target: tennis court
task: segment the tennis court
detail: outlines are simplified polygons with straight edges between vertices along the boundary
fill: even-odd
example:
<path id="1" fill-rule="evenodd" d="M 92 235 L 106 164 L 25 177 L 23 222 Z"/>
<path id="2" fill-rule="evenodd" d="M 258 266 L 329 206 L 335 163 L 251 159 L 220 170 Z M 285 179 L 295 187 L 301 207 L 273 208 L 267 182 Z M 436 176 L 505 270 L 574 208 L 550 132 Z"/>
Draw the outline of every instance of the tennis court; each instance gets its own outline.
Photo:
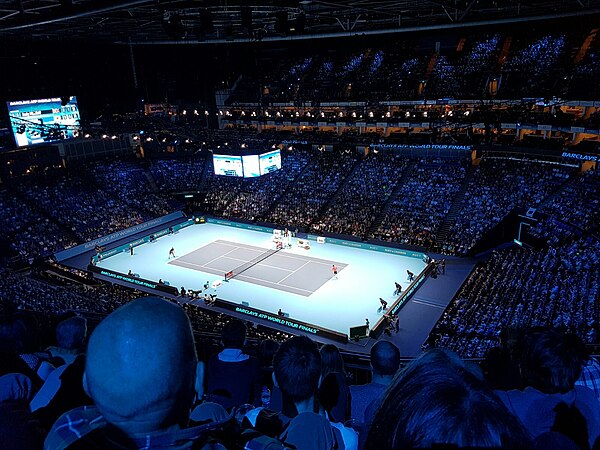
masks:
<path id="1" fill-rule="evenodd" d="M 136 247 L 133 255 L 128 251 L 120 252 L 98 263 L 98 267 L 125 274 L 131 271 L 146 280 L 164 280 L 165 284 L 188 290 L 202 290 L 207 281 L 214 287 L 206 291 L 226 301 L 275 314 L 280 309 L 293 319 L 348 334 L 349 327 L 364 324 L 367 318 L 373 325 L 381 316 L 380 297 L 391 305 L 394 300 L 394 282 L 399 282 L 405 290 L 409 284 L 405 270 L 418 274 L 426 265 L 421 259 L 379 251 L 369 251 L 349 245 L 311 241 L 310 250 L 298 245 L 297 239 L 292 240 L 292 247 L 275 253 L 272 233 L 213 223 L 205 223 L 191 226 Z M 238 274 L 228 282 L 223 282 L 226 273 L 237 269 Z M 338 266 L 339 279 L 332 279 L 331 264 Z M 168 258 L 171 247 L 175 249 L 176 259 Z M 258 260 L 257 265 L 248 268 L 249 263 Z M 260 260 L 266 253 L 267 259 Z"/>
<path id="2" fill-rule="evenodd" d="M 307 297 L 316 291 L 332 277 L 331 267 L 335 264 L 340 272 L 348 265 L 341 262 L 301 255 L 287 253 L 286 250 L 277 251 L 245 244 L 222 240 L 217 240 L 173 260 L 169 264 L 187 268 L 224 277 L 225 273 L 232 271 L 234 275 L 233 280 L 242 281 Z"/>

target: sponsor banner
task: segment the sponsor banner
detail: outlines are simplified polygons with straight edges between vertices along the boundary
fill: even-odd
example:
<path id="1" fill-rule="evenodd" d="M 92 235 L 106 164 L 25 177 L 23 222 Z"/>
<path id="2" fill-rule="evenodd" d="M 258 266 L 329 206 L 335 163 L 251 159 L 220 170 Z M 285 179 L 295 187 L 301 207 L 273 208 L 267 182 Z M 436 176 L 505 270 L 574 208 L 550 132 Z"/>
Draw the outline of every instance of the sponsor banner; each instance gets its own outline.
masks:
<path id="1" fill-rule="evenodd" d="M 244 229 L 263 232 L 270 233 L 274 232 L 272 228 L 238 222 L 231 221 L 223 219 L 212 218 L 208 217 L 210 218 L 206 218 L 206 222 L 211 223 L 239 228 Z"/>
<path id="2" fill-rule="evenodd" d="M 426 279 L 429 274 L 435 269 L 435 263 L 429 263 L 425 269 L 420 273 L 407 289 L 399 296 L 389 308 L 386 313 L 373 327 L 369 336 L 376 338 L 380 336 L 388 325 L 388 319 L 386 316 L 390 317 L 396 315 L 408 302 L 412 296 L 420 286 Z"/>
<path id="3" fill-rule="evenodd" d="M 91 265 L 89 265 L 88 270 L 94 273 L 105 276 L 114 280 L 117 281 L 127 282 L 138 286 L 157 290 L 172 295 L 178 295 L 178 291 L 175 287 L 137 277 L 128 275 Z"/>
<path id="4" fill-rule="evenodd" d="M 303 332 L 329 339 L 342 343 L 348 343 L 348 335 L 331 330 L 319 327 L 315 325 L 309 324 L 286 317 L 234 303 L 229 302 L 221 299 L 216 299 L 215 305 L 222 308 L 242 314 L 251 318 L 261 319 L 278 324 L 290 329 L 291 332 Z"/>
<path id="5" fill-rule="evenodd" d="M 330 237 L 325 237 L 325 243 L 362 249 L 409 257 L 422 259 L 426 256 L 424 253 L 401 249 L 393 247 L 388 247 L 364 242 L 352 241 Z M 238 228 L 263 232 L 271 234 L 273 233 L 273 228 L 231 221 L 229 220 L 213 218 L 207 218 L 205 222 L 221 225 L 230 226 Z M 317 242 L 322 238 L 321 236 L 308 234 L 306 239 Z"/>
<path id="6" fill-rule="evenodd" d="M 179 219 L 184 217 L 183 212 L 179 211 L 162 217 L 148 221 L 108 235 L 71 248 L 57 253 L 54 256 L 59 262 L 86 252 L 93 249 L 98 245 L 103 246 L 135 234 L 141 231 L 159 226 L 162 224 Z"/>
<path id="7" fill-rule="evenodd" d="M 567 152 L 563 152 L 561 157 L 565 158 L 576 159 L 586 161 L 600 161 L 600 156 L 596 155 L 581 154 L 577 153 Z"/>
<path id="8" fill-rule="evenodd" d="M 293 139 L 291 140 L 283 140 L 282 139 L 281 144 L 288 145 L 307 145 L 310 143 L 306 140 L 301 140 Z"/>
<path id="9" fill-rule="evenodd" d="M 109 257 L 121 252 L 130 252 L 130 246 L 131 244 L 134 248 L 140 245 L 145 243 L 150 242 L 150 235 L 146 235 L 146 236 L 130 242 L 128 242 L 112 249 L 102 252 L 99 256 L 101 257 L 95 256 L 93 257 L 95 262 L 106 259 Z M 194 223 L 194 219 L 188 219 L 187 221 L 179 224 L 174 225 L 172 228 L 174 232 L 191 225 Z M 171 231 L 167 228 L 151 234 L 154 240 L 167 234 Z"/>
<path id="10" fill-rule="evenodd" d="M 377 150 L 389 149 L 394 150 L 419 150 L 423 149 L 428 150 L 449 150 L 470 151 L 473 149 L 473 145 L 460 145 L 438 144 L 424 144 L 418 145 L 396 144 L 371 144 L 370 147 Z"/>

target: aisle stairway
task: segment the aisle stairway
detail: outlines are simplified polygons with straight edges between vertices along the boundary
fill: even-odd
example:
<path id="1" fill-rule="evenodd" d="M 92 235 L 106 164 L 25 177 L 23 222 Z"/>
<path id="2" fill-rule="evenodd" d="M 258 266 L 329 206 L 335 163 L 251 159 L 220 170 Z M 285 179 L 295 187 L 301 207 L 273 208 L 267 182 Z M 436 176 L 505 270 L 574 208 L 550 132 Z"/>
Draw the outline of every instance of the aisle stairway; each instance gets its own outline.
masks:
<path id="1" fill-rule="evenodd" d="M 289 180 L 287 185 L 282 187 L 279 192 L 279 195 L 275 198 L 273 200 L 269 206 L 262 214 L 262 220 L 266 220 L 271 214 L 275 209 L 281 198 L 288 190 L 288 186 L 292 185 L 298 182 L 301 178 L 309 169 L 316 161 L 310 161 L 307 163 L 293 180 Z"/>
<path id="2" fill-rule="evenodd" d="M 143 172 L 146 177 L 148 181 L 148 183 L 152 192 L 156 194 L 160 193 L 160 190 L 152 174 L 149 170 L 144 170 Z"/>
<path id="3" fill-rule="evenodd" d="M 453 199 L 452 204 L 445 218 L 437 232 L 436 239 L 436 244 L 441 245 L 445 242 L 449 232 L 455 222 L 457 217 L 463 206 L 464 197 L 468 187 L 469 182 L 476 168 L 476 165 L 470 165 L 467 170 L 467 172 L 463 180 L 460 188 Z"/>
<path id="4" fill-rule="evenodd" d="M 416 166 L 417 162 L 411 162 L 404 170 L 395 187 L 388 198 L 383 207 L 367 231 L 366 234 L 367 237 L 371 237 L 379 227 L 382 223 L 385 217 L 391 208 L 401 189 L 404 185 L 410 176 L 414 167 Z"/>
<path id="5" fill-rule="evenodd" d="M 341 193 L 357 171 L 359 170 L 362 161 L 357 159 L 354 164 L 352 168 L 346 176 L 342 181 L 335 192 L 323 206 L 318 210 L 316 222 L 318 221 L 331 205 L 333 205 Z"/>

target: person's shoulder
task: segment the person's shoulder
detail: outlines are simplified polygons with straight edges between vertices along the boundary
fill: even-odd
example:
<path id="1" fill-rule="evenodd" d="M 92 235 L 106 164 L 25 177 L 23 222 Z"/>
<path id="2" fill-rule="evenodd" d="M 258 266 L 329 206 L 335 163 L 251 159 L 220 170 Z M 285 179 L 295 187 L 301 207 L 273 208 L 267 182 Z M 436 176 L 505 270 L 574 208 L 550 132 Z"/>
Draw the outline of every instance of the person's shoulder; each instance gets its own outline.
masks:
<path id="1" fill-rule="evenodd" d="M 108 424 L 96 406 L 82 406 L 69 411 L 59 417 L 50 430 L 46 438 L 44 445 L 44 450 L 58 450 L 68 448 L 83 437 L 97 430 L 105 427 Z"/>
<path id="2" fill-rule="evenodd" d="M 595 393 L 590 387 L 581 385 L 575 385 L 573 392 L 576 398 L 576 400 L 584 402 L 594 404 L 592 405 L 598 406 L 598 398 Z M 600 408 L 597 408 L 599 416 L 600 414 Z"/>
<path id="3" fill-rule="evenodd" d="M 297 415 L 290 420 L 290 427 L 302 425 L 316 425 L 329 426 L 330 424 L 326 417 L 317 413 L 311 412 L 305 412 Z"/>
<path id="4" fill-rule="evenodd" d="M 343 448 L 347 450 L 357 450 L 359 441 L 358 433 L 354 429 L 347 427 L 340 423 L 330 423 L 331 426 L 338 442 L 343 442 Z"/>

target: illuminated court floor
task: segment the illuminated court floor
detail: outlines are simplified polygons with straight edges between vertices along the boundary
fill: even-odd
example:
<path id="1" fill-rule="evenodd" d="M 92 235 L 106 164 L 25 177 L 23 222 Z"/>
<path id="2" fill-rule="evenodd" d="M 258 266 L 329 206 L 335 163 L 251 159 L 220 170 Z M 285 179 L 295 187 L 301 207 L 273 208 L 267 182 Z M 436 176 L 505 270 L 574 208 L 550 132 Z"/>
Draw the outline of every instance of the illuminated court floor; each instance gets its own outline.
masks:
<path id="1" fill-rule="evenodd" d="M 311 242 L 310 249 L 298 247 L 293 237 L 292 247 L 273 254 L 214 290 L 220 298 L 235 303 L 246 302 L 250 307 L 274 313 L 281 309 L 294 319 L 347 334 L 350 327 L 365 324 L 365 318 L 373 325 L 381 318 L 379 297 L 391 304 L 394 299 L 395 282 L 399 282 L 404 289 L 408 286 L 407 269 L 418 275 L 426 266 L 420 259 L 332 244 Z M 189 226 L 175 233 L 137 247 L 133 256 L 126 252 L 115 255 L 100 262 L 97 266 L 123 273 L 130 270 L 145 279 L 157 281 L 161 279 L 173 286 L 199 290 L 207 281 L 211 284 L 224 279 L 224 274 L 260 257 L 268 250 L 274 248 L 271 234 L 210 223 Z M 334 278 L 330 268 L 333 263 L 339 267 L 338 278 Z M 171 247 L 175 249 L 176 258 L 168 258 Z"/>

